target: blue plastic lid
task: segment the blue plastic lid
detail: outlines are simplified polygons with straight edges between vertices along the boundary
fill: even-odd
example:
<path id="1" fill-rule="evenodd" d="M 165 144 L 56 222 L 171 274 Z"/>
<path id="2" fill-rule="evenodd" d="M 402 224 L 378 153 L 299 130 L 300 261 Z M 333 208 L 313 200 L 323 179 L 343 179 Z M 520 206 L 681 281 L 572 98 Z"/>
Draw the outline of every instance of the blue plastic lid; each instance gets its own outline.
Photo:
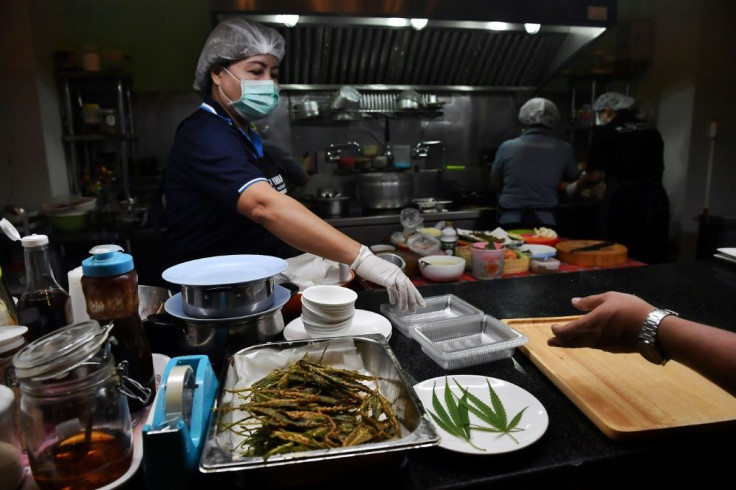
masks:
<path id="1" fill-rule="evenodd" d="M 82 261 L 82 270 L 84 276 L 95 277 L 101 277 L 116 276 L 130 271 L 134 269 L 134 263 L 131 255 L 123 253 L 122 247 L 112 244 L 95 246 L 90 251 L 92 256 Z"/>

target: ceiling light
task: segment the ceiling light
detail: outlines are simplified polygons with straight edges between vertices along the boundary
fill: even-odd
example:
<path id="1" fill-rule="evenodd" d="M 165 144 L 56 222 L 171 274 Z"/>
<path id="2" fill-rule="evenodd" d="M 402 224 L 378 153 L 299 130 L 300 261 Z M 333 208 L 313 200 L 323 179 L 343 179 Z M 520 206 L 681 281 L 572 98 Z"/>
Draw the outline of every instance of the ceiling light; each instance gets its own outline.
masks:
<path id="1" fill-rule="evenodd" d="M 541 28 L 541 24 L 533 23 L 525 23 L 524 26 L 525 29 L 528 34 L 533 35 L 539 32 L 540 28 Z"/>
<path id="2" fill-rule="evenodd" d="M 424 18 L 412 18 L 410 21 L 411 26 L 416 30 L 420 30 L 427 26 L 428 22 L 428 19 Z"/>
<path id="3" fill-rule="evenodd" d="M 405 27 L 409 24 L 408 23 L 407 19 L 401 18 L 388 18 L 387 20 L 387 24 L 392 27 Z"/>
<path id="4" fill-rule="evenodd" d="M 294 27 L 299 21 L 299 15 L 278 15 L 277 18 L 277 22 L 284 24 L 287 27 Z"/>
<path id="5" fill-rule="evenodd" d="M 508 23 L 504 22 L 488 22 L 487 27 L 488 29 L 496 31 L 502 31 L 509 30 L 510 26 Z"/>

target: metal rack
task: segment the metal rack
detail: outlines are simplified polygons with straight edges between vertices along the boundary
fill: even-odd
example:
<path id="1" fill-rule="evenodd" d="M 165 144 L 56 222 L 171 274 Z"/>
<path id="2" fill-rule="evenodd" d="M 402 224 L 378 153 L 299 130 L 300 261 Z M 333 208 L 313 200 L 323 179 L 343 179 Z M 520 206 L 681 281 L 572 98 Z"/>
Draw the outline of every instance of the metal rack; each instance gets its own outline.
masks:
<path id="1" fill-rule="evenodd" d="M 85 170 L 90 173 L 93 160 L 103 152 L 115 155 L 113 165 L 115 175 L 120 178 L 125 199 L 131 200 L 129 164 L 136 156 L 131 95 L 132 80 L 128 76 L 118 73 L 71 71 L 57 72 L 57 77 L 63 98 L 63 140 L 67 155 L 67 169 L 69 180 L 70 194 L 82 194 L 83 190 L 81 184 Z M 97 124 L 89 123 L 83 111 L 90 105 L 99 106 L 100 115 L 106 119 Z"/>

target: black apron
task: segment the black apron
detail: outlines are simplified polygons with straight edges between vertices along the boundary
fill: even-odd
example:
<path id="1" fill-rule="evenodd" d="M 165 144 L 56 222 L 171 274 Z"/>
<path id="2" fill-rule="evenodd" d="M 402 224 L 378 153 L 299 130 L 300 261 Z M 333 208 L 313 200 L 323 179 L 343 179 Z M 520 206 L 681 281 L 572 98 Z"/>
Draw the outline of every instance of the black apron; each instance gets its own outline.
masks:
<path id="1" fill-rule="evenodd" d="M 599 233 L 601 238 L 623 244 L 628 248 L 628 257 L 647 263 L 666 263 L 668 256 L 667 246 L 668 242 L 670 213 L 668 196 L 661 183 L 644 181 L 624 181 L 610 177 L 606 182 L 606 191 L 602 200 L 599 224 Z"/>

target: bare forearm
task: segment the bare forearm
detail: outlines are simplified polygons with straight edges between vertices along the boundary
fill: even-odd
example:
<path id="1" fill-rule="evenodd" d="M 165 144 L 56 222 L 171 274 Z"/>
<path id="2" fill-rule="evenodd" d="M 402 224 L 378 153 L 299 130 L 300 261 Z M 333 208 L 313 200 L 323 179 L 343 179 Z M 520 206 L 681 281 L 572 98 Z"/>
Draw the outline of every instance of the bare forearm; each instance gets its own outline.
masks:
<path id="1" fill-rule="evenodd" d="M 667 315 L 661 322 L 657 337 L 660 344 L 670 358 L 690 367 L 736 396 L 736 334 L 725 330 Z"/>
<path id="2" fill-rule="evenodd" d="M 360 249 L 360 244 L 324 221 L 297 201 L 288 196 L 269 189 L 252 189 L 256 191 L 247 196 L 242 196 L 238 204 L 239 211 L 250 219 L 260 224 L 286 243 L 300 250 L 342 263 L 351 264 L 358 254 Z"/>

